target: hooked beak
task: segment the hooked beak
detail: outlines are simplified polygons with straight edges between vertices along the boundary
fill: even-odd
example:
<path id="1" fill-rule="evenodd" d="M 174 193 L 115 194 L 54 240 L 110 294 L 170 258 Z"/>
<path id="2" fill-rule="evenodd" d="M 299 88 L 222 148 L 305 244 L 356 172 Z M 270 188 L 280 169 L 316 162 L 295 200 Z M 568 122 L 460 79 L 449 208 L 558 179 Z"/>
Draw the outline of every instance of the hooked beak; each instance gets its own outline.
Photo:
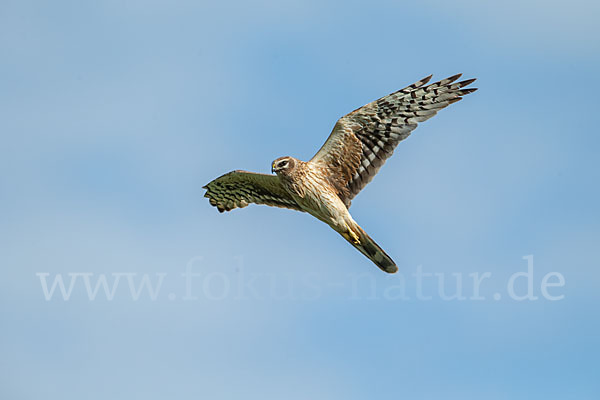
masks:
<path id="1" fill-rule="evenodd" d="M 274 173 L 275 171 L 275 163 L 272 163 L 271 172 Z"/>

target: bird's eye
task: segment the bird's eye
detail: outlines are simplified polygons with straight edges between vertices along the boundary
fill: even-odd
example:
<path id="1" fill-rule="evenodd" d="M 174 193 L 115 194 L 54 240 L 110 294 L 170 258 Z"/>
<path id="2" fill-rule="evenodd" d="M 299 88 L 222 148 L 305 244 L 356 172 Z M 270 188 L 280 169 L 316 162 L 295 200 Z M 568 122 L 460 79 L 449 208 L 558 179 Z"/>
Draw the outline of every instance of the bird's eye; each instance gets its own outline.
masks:
<path id="1" fill-rule="evenodd" d="M 287 166 L 288 162 L 286 161 L 284 161 L 279 164 L 279 168 L 283 168 L 283 167 Z"/>

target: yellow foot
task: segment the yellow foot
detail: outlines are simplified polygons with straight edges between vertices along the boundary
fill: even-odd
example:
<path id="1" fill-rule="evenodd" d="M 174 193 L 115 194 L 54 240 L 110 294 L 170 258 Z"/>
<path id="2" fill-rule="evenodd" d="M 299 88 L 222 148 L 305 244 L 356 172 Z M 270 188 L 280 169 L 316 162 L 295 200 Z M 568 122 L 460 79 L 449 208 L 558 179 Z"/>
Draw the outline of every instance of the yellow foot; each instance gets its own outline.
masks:
<path id="1" fill-rule="evenodd" d="M 342 235 L 349 241 L 356 245 L 359 245 L 360 243 L 360 239 L 358 235 L 353 231 L 351 229 L 347 229 L 349 230 Z"/>

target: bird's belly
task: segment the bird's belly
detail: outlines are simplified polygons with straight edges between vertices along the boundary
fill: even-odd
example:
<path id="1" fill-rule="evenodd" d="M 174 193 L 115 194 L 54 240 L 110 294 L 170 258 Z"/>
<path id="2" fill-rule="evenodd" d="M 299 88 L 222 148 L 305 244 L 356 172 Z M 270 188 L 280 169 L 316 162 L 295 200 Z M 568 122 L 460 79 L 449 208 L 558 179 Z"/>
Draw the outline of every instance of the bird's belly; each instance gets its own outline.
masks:
<path id="1" fill-rule="evenodd" d="M 337 230 L 346 228 L 345 217 L 348 213 L 347 209 L 341 199 L 337 196 L 333 190 L 325 190 L 315 187 L 311 183 L 305 186 L 306 190 L 303 197 L 295 196 L 297 201 L 305 211 L 322 221 L 326 223 Z"/>

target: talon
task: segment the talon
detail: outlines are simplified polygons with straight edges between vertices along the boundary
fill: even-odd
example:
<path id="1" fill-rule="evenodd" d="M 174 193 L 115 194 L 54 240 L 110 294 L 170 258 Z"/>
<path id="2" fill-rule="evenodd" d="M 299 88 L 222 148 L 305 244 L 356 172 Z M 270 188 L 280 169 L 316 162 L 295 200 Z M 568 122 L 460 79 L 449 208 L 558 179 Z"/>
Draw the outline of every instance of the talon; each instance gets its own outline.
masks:
<path id="1" fill-rule="evenodd" d="M 352 242 L 356 245 L 359 245 L 360 243 L 360 239 L 358 235 L 356 233 L 351 230 L 349 230 L 348 233 L 350 237 Z"/>

